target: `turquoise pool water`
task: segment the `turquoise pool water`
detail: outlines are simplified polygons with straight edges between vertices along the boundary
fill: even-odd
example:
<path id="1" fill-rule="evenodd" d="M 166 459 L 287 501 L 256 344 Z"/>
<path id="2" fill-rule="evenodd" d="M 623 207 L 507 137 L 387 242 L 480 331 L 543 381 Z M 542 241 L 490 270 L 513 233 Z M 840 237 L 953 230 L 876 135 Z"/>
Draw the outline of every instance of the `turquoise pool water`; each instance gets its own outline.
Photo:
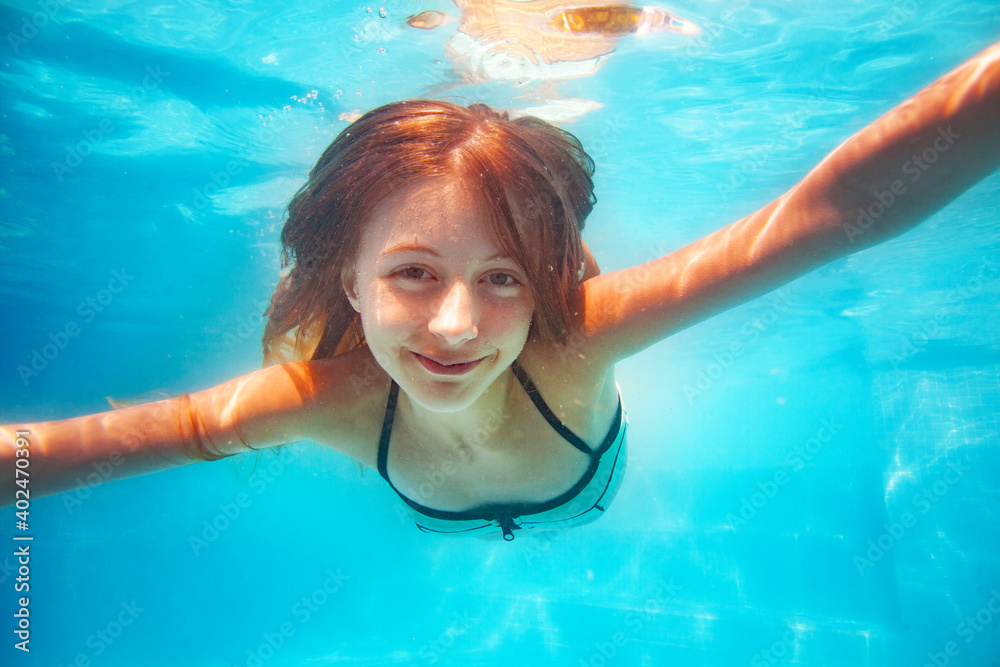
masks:
<path id="1" fill-rule="evenodd" d="M 511 543 L 432 538 L 401 519 L 393 495 L 377 476 L 306 442 L 254 461 L 252 455 L 36 500 L 31 505 L 31 653 L 14 650 L 17 565 L 14 509 L 4 510 L 0 574 L 4 665 L 258 667 L 340 665 L 794 665 L 841 666 L 1000 665 L 1000 427 L 1000 175 L 994 174 L 911 234 L 820 269 L 781 290 L 672 337 L 620 366 L 619 380 L 631 423 L 628 475 L 606 518 L 580 529 L 520 537 Z M 405 16 L 427 8 L 455 13 L 451 3 L 186 2 L 176 3 L 35 1 L 2 3 L 0 87 L 0 291 L 5 309 L 0 367 L 1 422 L 55 419 L 108 409 L 107 399 L 200 390 L 260 366 L 261 311 L 277 277 L 282 208 L 320 152 L 353 114 L 398 98 L 439 95 L 547 114 L 581 137 L 598 164 L 598 203 L 585 235 L 605 271 L 640 263 L 693 241 L 773 200 L 854 131 L 1000 37 L 1000 6 L 993 2 L 692 2 L 668 7 L 703 27 L 701 36 L 625 38 L 592 76 L 564 82 L 490 80 L 447 53 L 451 25 L 423 33 L 404 26 Z"/>

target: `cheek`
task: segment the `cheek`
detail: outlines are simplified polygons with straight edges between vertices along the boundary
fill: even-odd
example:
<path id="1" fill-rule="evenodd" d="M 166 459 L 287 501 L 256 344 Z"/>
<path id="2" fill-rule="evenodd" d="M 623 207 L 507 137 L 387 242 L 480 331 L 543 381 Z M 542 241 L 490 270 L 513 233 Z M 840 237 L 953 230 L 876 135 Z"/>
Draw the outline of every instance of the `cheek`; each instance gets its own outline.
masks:
<path id="1" fill-rule="evenodd" d="M 387 338 L 402 342 L 406 332 L 411 331 L 416 327 L 420 327 L 422 323 L 421 313 L 427 309 L 418 300 L 405 298 L 406 296 L 385 288 L 380 289 L 376 283 L 368 294 L 369 298 L 364 303 L 362 309 L 362 321 L 366 328 L 370 328 L 384 339 Z"/>
<path id="2" fill-rule="evenodd" d="M 481 329 L 484 323 L 488 322 L 489 336 L 513 340 L 525 338 L 532 322 L 533 308 L 530 302 L 500 304 L 490 309 L 486 318 L 481 318 Z"/>

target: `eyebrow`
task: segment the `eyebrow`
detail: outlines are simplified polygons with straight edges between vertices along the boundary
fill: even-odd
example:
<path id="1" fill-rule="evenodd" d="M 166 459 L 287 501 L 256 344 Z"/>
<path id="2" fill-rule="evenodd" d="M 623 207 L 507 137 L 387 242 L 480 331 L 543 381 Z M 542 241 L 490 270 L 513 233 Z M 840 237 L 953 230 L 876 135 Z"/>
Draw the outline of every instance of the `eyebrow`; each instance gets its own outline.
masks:
<path id="1" fill-rule="evenodd" d="M 393 255 L 411 252 L 417 252 L 430 254 L 440 258 L 440 254 L 431 248 L 413 243 L 401 243 L 384 250 L 379 256 L 380 259 Z"/>
<path id="2" fill-rule="evenodd" d="M 380 260 L 390 257 L 394 255 L 413 252 L 429 254 L 435 257 L 441 258 L 441 254 L 429 247 L 411 243 L 401 243 L 384 250 L 379 256 Z M 502 254 L 498 254 L 483 261 L 490 262 L 500 260 L 516 262 L 512 257 Z"/>

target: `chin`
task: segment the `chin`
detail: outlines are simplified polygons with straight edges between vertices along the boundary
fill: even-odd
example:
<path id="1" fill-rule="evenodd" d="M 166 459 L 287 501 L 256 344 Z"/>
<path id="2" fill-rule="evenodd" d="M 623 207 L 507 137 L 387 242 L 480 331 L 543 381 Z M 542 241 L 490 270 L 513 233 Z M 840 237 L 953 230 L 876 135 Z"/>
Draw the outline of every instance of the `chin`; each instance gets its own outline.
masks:
<path id="1" fill-rule="evenodd" d="M 473 405 L 502 374 L 510 363 L 501 367 L 497 366 L 496 356 L 484 360 L 484 367 L 474 369 L 469 375 L 451 379 L 435 378 L 416 362 L 417 366 L 411 369 L 404 366 L 401 376 L 406 379 L 405 384 L 400 383 L 401 389 L 406 392 L 411 400 L 427 410 L 442 413 L 450 413 L 462 411 Z"/>
<path id="2" fill-rule="evenodd" d="M 453 386 L 452 391 L 442 390 L 437 392 L 429 390 L 427 384 L 421 382 L 411 391 L 401 385 L 401 389 L 406 392 L 410 400 L 427 410 L 440 413 L 452 413 L 461 411 L 473 405 L 483 392 L 469 388 Z"/>

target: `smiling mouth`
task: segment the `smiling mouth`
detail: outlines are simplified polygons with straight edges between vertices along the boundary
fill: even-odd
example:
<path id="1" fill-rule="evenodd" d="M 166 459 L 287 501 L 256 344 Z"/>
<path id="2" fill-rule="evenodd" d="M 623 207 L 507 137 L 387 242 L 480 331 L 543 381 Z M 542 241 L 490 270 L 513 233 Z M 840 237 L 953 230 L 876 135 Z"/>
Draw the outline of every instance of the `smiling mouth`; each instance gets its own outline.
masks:
<path id="1" fill-rule="evenodd" d="M 480 364 L 486 357 L 481 358 L 473 361 L 467 362 L 449 364 L 441 363 L 430 358 L 414 352 L 414 354 L 425 368 L 433 373 L 441 375 L 461 375 L 470 371 Z"/>

